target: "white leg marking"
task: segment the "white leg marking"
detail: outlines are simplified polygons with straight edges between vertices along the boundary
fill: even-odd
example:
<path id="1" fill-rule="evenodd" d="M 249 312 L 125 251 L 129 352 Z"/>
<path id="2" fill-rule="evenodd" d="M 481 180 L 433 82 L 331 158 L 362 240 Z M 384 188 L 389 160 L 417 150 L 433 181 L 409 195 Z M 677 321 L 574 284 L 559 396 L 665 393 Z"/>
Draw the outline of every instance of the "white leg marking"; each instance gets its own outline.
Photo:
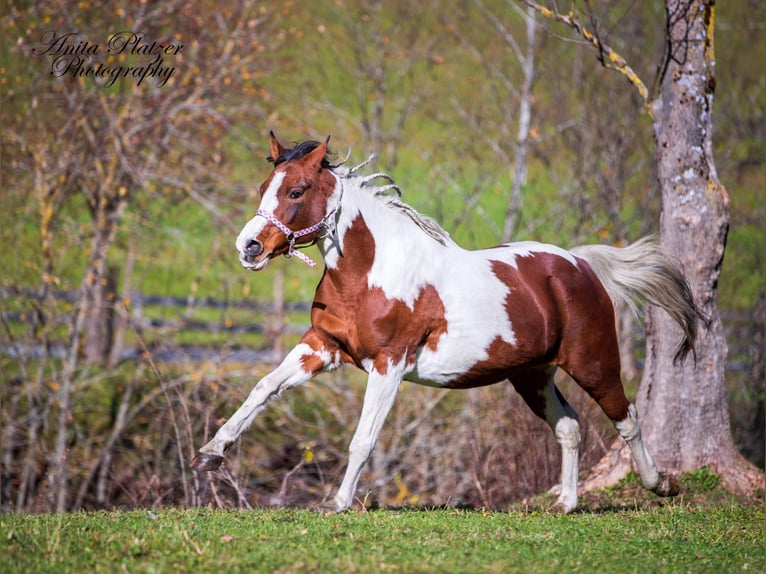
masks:
<path id="1" fill-rule="evenodd" d="M 630 404 L 628 410 L 628 416 L 622 421 L 617 422 L 615 425 L 619 433 L 625 440 L 629 446 L 633 455 L 640 478 L 644 487 L 655 492 L 660 482 L 660 475 L 655 463 L 648 451 L 647 451 L 641 438 L 641 434 L 637 411 L 634 405 Z"/>
<path id="2" fill-rule="evenodd" d="M 394 402 L 403 374 L 405 361 L 403 358 L 399 365 L 393 365 L 389 362 L 386 374 L 381 374 L 373 369 L 370 373 L 364 398 L 363 407 L 358 426 L 350 445 L 349 452 L 349 461 L 343 481 L 335 497 L 336 511 L 342 511 L 348 509 L 353 502 L 354 495 L 363 466 L 369 458 L 377 442 L 382 425 Z"/>
<path id="3" fill-rule="evenodd" d="M 579 424 L 577 420 L 568 416 L 562 416 L 555 425 L 555 435 L 562 449 L 561 490 L 557 503 L 566 514 L 572 511 L 577 507 L 578 496 L 577 492 L 579 468 L 579 447 L 580 439 Z"/>
<path id="4" fill-rule="evenodd" d="M 226 423 L 219 429 L 214 438 L 200 449 L 200 453 L 223 456 L 225 450 L 251 425 L 257 414 L 263 410 L 266 404 L 277 397 L 288 388 L 308 382 L 313 375 L 303 369 L 302 357 L 317 354 L 309 345 L 299 344 L 290 352 L 279 366 L 259 381 L 245 401 Z"/>
<path id="5" fill-rule="evenodd" d="M 559 494 L 556 505 L 563 513 L 569 513 L 576 508 L 578 500 L 579 454 L 580 435 L 578 418 L 577 414 L 571 406 L 562 402 L 557 393 L 554 381 L 555 369 L 550 369 L 548 374 L 549 382 L 543 394 L 545 405 L 546 420 L 553 430 L 562 452 L 561 480 Z"/>

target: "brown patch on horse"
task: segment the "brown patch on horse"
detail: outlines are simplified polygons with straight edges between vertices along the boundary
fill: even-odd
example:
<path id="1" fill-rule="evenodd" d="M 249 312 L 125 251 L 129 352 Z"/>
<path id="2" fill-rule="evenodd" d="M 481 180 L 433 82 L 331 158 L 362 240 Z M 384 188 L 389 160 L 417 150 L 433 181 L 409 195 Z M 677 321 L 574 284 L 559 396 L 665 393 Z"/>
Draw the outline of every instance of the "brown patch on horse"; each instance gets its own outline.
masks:
<path id="1" fill-rule="evenodd" d="M 324 370 L 326 366 L 325 360 L 319 354 L 306 354 L 301 357 L 302 365 L 305 372 L 310 373 L 314 376 L 318 374 Z M 314 349 L 315 351 L 319 351 L 319 349 Z"/>
<path id="2" fill-rule="evenodd" d="M 588 263 L 578 258 L 579 273 L 555 277 L 552 284 L 563 315 L 563 326 L 561 342 L 556 361 L 599 405 L 608 417 L 614 421 L 624 420 L 628 413 L 629 402 L 626 398 L 620 377 L 621 369 L 613 303 Z"/>
<path id="3" fill-rule="evenodd" d="M 538 253 L 525 257 L 516 257 L 517 267 L 497 260 L 491 262 L 493 272 L 508 288 L 504 306 L 514 333 L 524 335 L 512 344 L 497 336 L 487 349 L 487 358 L 474 364 L 468 371 L 448 384 L 448 388 L 469 388 L 493 384 L 512 377 L 517 369 L 551 362 L 557 349 L 561 331 L 561 319 L 550 285 L 551 274 L 558 272 L 556 262 L 572 267 L 570 263 L 557 256 L 545 253 Z"/>
<path id="4" fill-rule="evenodd" d="M 448 329 L 443 301 L 433 285 L 423 285 L 411 307 L 399 299 L 387 297 L 381 287 L 369 287 L 367 280 L 375 255 L 375 241 L 361 216 L 353 221 L 344 238 L 344 243 L 355 246 L 353 250 L 347 250 L 339 259 L 336 269 L 326 269 L 316 293 L 311 314 L 313 329 L 341 351 L 342 360 L 364 368 L 363 362 L 370 359 L 376 372 L 387 373 L 389 361 L 397 364 L 404 358 L 409 366 L 415 362 L 417 349 L 424 346 L 435 351 L 440 338 Z"/>
<path id="5" fill-rule="evenodd" d="M 540 383 L 537 377 L 529 377 L 529 367 L 548 364 L 560 366 L 582 386 L 612 420 L 623 420 L 627 414 L 628 403 L 619 377 L 620 369 L 617 335 L 615 328 L 613 305 L 608 295 L 588 264 L 580 259 L 576 267 L 566 259 L 554 254 L 540 252 L 516 258 L 516 267 L 499 261 L 492 261 L 493 272 L 508 288 L 505 307 L 514 332 L 525 335 L 512 344 L 498 337 L 487 348 L 488 358 L 473 365 L 467 372 L 448 384 L 448 388 L 467 388 L 492 384 L 510 378 L 521 393 L 528 379 L 532 396 Z"/>

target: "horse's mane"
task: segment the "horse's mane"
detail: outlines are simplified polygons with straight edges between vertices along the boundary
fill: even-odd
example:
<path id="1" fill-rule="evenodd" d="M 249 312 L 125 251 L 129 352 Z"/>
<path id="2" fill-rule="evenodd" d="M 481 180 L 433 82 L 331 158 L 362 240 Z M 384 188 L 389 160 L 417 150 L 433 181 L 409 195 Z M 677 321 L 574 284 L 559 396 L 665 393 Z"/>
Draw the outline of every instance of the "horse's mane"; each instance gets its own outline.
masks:
<path id="1" fill-rule="evenodd" d="M 278 157 L 274 158 L 270 156 L 266 158 L 269 162 L 273 163 L 275 167 L 283 163 L 303 158 L 319 146 L 320 142 L 312 140 L 297 143 L 291 148 L 284 149 Z M 337 167 L 330 161 L 334 155 L 329 150 L 322 160 L 321 167 L 331 169 Z"/>
<path id="2" fill-rule="evenodd" d="M 357 172 L 376 158 L 375 154 L 369 156 L 367 160 L 353 167 L 346 167 L 342 166 L 348 158 L 333 164 L 334 154 L 329 151 L 322 160 L 322 167 L 330 169 L 337 175 L 343 179 L 348 180 L 351 185 L 367 192 L 388 207 L 405 215 L 413 221 L 423 232 L 443 245 L 451 240 L 450 235 L 433 219 L 420 213 L 400 199 L 402 193 L 400 188 L 388 174 L 381 172 L 361 176 Z M 295 144 L 292 148 L 286 149 L 276 158 L 266 158 L 276 166 L 282 163 L 302 158 L 318 147 L 320 142 L 310 140 Z"/>

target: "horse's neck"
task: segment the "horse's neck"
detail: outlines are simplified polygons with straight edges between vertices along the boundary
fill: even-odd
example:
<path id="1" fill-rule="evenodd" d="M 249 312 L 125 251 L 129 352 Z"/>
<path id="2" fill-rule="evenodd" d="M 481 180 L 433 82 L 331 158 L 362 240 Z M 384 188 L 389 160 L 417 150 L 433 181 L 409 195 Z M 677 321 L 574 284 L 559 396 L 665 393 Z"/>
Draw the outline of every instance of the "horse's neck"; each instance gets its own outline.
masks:
<path id="1" fill-rule="evenodd" d="M 362 189 L 350 188 L 343 191 L 335 232 L 324 238 L 319 244 L 331 280 L 351 284 L 382 287 L 385 292 L 408 301 L 413 295 L 408 291 L 422 284 L 437 262 L 450 258 L 444 251 L 456 247 L 450 242 L 446 247 L 430 237 L 407 216 L 392 208 Z M 360 275 L 354 282 L 351 275 Z"/>
<path id="2" fill-rule="evenodd" d="M 328 269 L 338 268 L 339 258 L 347 253 L 351 258 L 365 256 L 360 251 L 365 243 L 375 245 L 374 228 L 380 227 L 379 222 L 388 219 L 398 217 L 379 201 L 373 197 L 365 190 L 357 188 L 351 181 L 338 179 L 340 191 L 334 228 L 319 243 L 319 247 Z"/>

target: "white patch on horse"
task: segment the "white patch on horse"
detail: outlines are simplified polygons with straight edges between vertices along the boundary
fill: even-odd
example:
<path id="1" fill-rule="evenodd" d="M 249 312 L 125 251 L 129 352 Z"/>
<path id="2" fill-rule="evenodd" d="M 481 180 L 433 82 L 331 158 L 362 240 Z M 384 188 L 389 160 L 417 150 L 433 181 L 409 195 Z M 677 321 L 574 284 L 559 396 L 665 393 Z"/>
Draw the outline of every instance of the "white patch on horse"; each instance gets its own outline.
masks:
<path id="1" fill-rule="evenodd" d="M 371 455 L 376 444 L 385 419 L 394 403 L 402 379 L 406 358 L 395 364 L 389 357 L 385 373 L 380 373 L 373 369 L 370 371 L 362 409 L 357 428 L 349 448 L 349 462 L 341 485 L 335 497 L 336 509 L 341 511 L 351 507 L 362 468 Z"/>
<path id="2" fill-rule="evenodd" d="M 259 216 L 254 216 L 244 226 L 236 240 L 235 245 L 239 253 L 243 254 L 249 240 L 254 240 L 269 222 L 266 218 Z M 260 204 L 260 209 L 273 213 L 278 208 L 278 202 L 277 193 L 280 188 L 285 177 L 285 171 L 276 171 L 264 195 Z"/>
<path id="3" fill-rule="evenodd" d="M 364 371 L 369 374 L 373 371 L 374 367 L 374 362 L 372 358 L 364 358 L 361 360 L 361 364 Z"/>
<path id="4" fill-rule="evenodd" d="M 576 266 L 578 261 L 570 252 L 555 246 L 531 241 L 512 243 L 496 248 L 477 251 L 467 251 L 451 244 L 447 253 L 425 253 L 422 264 L 413 263 L 411 268 L 430 273 L 423 282 L 434 285 L 445 306 L 445 317 L 447 321 L 447 332 L 442 335 L 435 350 L 424 347 L 418 351 L 416 364 L 406 378 L 411 381 L 434 386 L 443 386 L 462 375 L 478 362 L 488 359 L 488 347 L 498 338 L 512 346 L 518 342 L 504 304 L 510 290 L 495 274 L 492 268 L 493 260 L 505 263 L 517 269 L 517 258 L 533 256 L 538 253 L 546 253 L 562 257 Z M 441 265 L 435 265 L 435 261 L 446 262 Z"/>
<path id="5" fill-rule="evenodd" d="M 375 253 L 371 268 L 367 278 L 369 287 L 382 289 L 387 298 L 400 300 L 412 309 L 424 286 L 433 283 L 433 276 L 443 271 L 442 261 L 449 261 L 445 247 L 418 230 L 415 223 L 409 218 L 391 209 L 380 201 L 370 198 L 364 210 L 365 223 L 375 239 Z"/>
<path id="6" fill-rule="evenodd" d="M 545 253 L 555 255 L 567 260 L 573 265 L 577 267 L 577 260 L 571 252 L 557 246 L 533 241 L 520 241 L 506 244 L 498 248 L 480 251 L 489 257 L 506 263 L 518 270 L 516 258 L 532 256 L 538 253 Z M 501 256 L 492 256 L 496 254 L 501 254 Z"/>
<path id="7" fill-rule="evenodd" d="M 341 366 L 341 356 L 339 351 L 331 353 L 329 350 L 323 349 L 316 351 L 307 346 L 310 351 L 303 355 L 302 359 L 305 357 L 318 357 L 323 362 L 325 371 L 332 371 Z"/>
<path id="8" fill-rule="evenodd" d="M 516 345 L 517 338 L 505 307 L 509 289 L 493 272 L 490 260 L 458 247 L 452 247 L 443 256 L 448 265 L 421 267 L 433 270 L 426 282 L 434 286 L 444 305 L 447 330 L 440 338 L 434 351 L 426 346 L 418 350 L 416 364 L 406 379 L 424 384 L 443 386 L 469 371 L 476 363 L 488 359 L 489 346 L 498 338 L 511 345 Z M 477 285 L 481 285 L 481 290 L 477 293 Z M 431 253 L 430 262 L 435 259 Z"/>
<path id="9" fill-rule="evenodd" d="M 333 269 L 337 267 L 340 254 L 337 247 L 342 244 L 344 235 L 350 226 L 353 219 L 348 217 L 340 218 L 340 214 L 337 214 L 335 224 L 335 229 L 331 231 L 331 235 L 328 249 L 323 249 L 324 242 L 319 244 L 326 266 Z M 331 172 L 336 179 L 336 184 L 333 193 L 328 202 L 328 209 L 332 209 L 331 205 L 340 207 L 340 203 L 343 199 L 344 185 L 339 176 L 333 172 Z M 346 200 L 343 206 L 344 211 L 353 211 Z"/>

